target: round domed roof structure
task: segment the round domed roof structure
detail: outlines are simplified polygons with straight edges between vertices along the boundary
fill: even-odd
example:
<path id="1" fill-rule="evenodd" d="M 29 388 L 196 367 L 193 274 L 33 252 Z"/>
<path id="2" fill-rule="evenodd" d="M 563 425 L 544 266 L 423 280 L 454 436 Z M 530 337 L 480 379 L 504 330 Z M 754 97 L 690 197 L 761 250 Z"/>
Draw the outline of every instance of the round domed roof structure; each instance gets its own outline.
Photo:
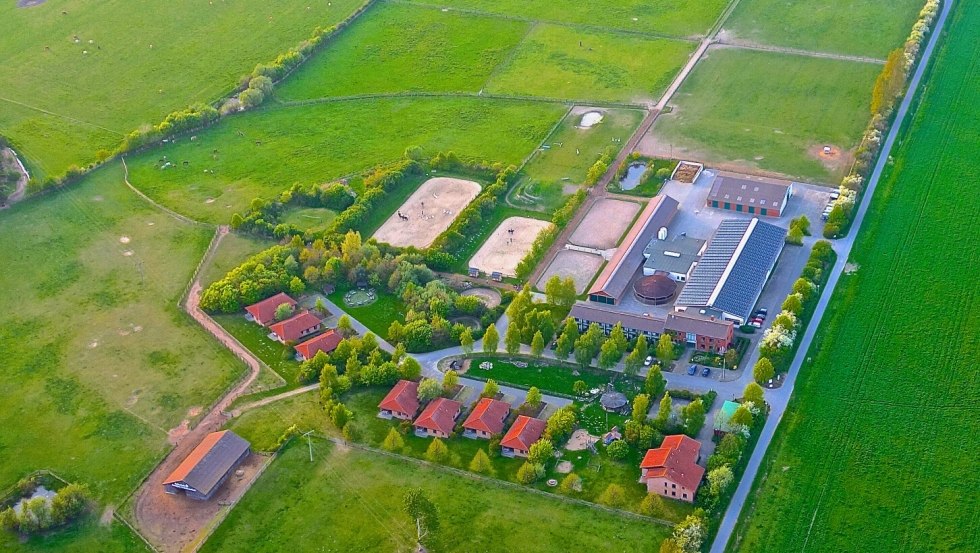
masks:
<path id="1" fill-rule="evenodd" d="M 613 391 L 609 391 L 602 394 L 600 398 L 600 403 L 605 410 L 613 412 L 623 409 L 628 403 L 628 401 L 625 395 L 619 392 Z"/>
<path id="2" fill-rule="evenodd" d="M 679 284 L 665 274 L 655 274 L 650 276 L 645 276 L 635 282 L 634 287 L 634 293 L 639 301 L 646 304 L 653 305 L 662 305 L 666 303 L 673 297 L 676 292 Z"/>

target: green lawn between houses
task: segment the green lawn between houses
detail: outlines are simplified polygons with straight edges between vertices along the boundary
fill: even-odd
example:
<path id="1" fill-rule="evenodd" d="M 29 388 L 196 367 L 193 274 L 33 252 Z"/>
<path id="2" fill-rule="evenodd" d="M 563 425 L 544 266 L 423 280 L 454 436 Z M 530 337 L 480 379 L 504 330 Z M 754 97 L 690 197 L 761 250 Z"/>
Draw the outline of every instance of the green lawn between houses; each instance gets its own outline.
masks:
<path id="1" fill-rule="evenodd" d="M 933 64 L 919 104 L 873 200 L 851 256 L 857 273 L 842 276 L 810 353 L 814 360 L 803 367 L 792 399 L 763 463 L 763 468 L 735 533 L 741 539 L 728 550 L 749 551 L 973 551 L 980 549 L 976 497 L 968 491 L 980 488 L 976 464 L 976 407 L 980 394 L 975 353 L 980 349 L 980 311 L 976 310 L 979 243 L 975 240 L 980 203 L 973 189 L 979 176 L 974 156 L 980 124 L 980 59 L 975 30 L 980 24 L 980 4 L 963 2 L 954 7 L 944 44 Z M 906 293 L 914 293 L 915 301 L 895 301 Z"/>
<path id="2" fill-rule="evenodd" d="M 114 149 L 125 135 L 145 123 L 155 124 L 171 111 L 195 102 L 212 102 L 235 88 L 241 75 L 249 73 L 257 63 L 268 61 L 308 37 L 316 26 L 328 27 L 343 20 L 362 4 L 362 0 L 336 0 L 314 3 L 305 0 L 212 2 L 196 0 L 172 0 L 165 2 L 142 2 L 137 10 L 126 0 L 105 0 L 97 2 L 50 1 L 22 9 L 13 1 L 0 3 L 0 52 L 4 52 L 4 62 L 0 67 L 0 134 L 8 136 L 22 154 L 33 175 L 43 178 L 60 174 L 70 165 L 94 162 L 97 149 Z"/>
<path id="3" fill-rule="evenodd" d="M 431 546 L 434 551 L 520 551 L 530 553 L 565 552 L 572 543 L 576 549 L 646 552 L 668 534 L 669 528 L 524 492 L 490 482 L 473 480 L 449 472 L 350 448 L 344 448 L 319 439 L 312 440 L 314 461 L 311 465 L 306 440 L 292 440 L 201 549 L 206 552 L 307 550 L 312 543 L 324 551 L 408 551 L 413 548 L 415 531 L 401 507 L 404 492 L 420 486 L 438 507 L 443 530 Z"/>

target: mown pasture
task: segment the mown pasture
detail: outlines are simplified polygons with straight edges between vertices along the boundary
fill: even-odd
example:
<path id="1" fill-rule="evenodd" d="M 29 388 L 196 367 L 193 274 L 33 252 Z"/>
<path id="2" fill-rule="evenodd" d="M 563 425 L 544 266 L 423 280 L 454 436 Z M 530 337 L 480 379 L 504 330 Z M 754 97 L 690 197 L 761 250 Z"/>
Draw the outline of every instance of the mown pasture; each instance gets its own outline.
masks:
<path id="1" fill-rule="evenodd" d="M 302 550 L 307 544 L 315 543 L 325 550 L 348 551 L 406 551 L 414 546 L 415 530 L 402 509 L 403 495 L 410 489 L 420 486 L 437 506 L 444 530 L 436 537 L 431 549 L 440 551 L 511 550 L 535 552 L 567 551 L 571 539 L 582 550 L 646 551 L 668 533 L 668 528 L 521 491 L 495 483 L 469 479 L 443 470 L 312 439 L 314 463 L 310 464 L 307 440 L 292 440 L 205 544 L 202 551 L 260 551 Z"/>
<path id="2" fill-rule="evenodd" d="M 798 48 L 812 51 L 872 57 L 884 59 L 891 50 L 901 46 L 908 35 L 919 11 L 924 6 L 924 0 L 853 0 L 843 3 L 826 0 L 741 0 L 724 27 L 726 38 L 773 46 Z"/>
<path id="3" fill-rule="evenodd" d="M 231 117 L 199 134 L 193 142 L 186 137 L 128 160 L 131 182 L 154 199 L 190 217 L 216 223 L 227 223 L 234 212 L 243 212 L 255 197 L 271 198 L 295 182 L 325 182 L 402 158 L 406 147 L 421 146 L 427 155 L 451 150 L 464 157 L 517 164 L 536 147 L 567 108 L 558 104 L 472 98 L 389 98 L 327 102 L 296 106 L 271 106 Z M 162 170 L 164 157 L 175 165 Z"/>
<path id="4" fill-rule="evenodd" d="M 215 100 L 238 85 L 239 77 L 308 37 L 316 26 L 328 27 L 342 21 L 362 4 L 362 0 L 339 0 L 317 3 L 293 0 L 272 3 L 259 0 L 232 2 L 204 2 L 193 0 L 141 3 L 137 10 L 124 0 L 86 2 L 48 1 L 29 8 L 20 8 L 13 1 L 0 4 L 0 52 L 4 52 L 4 62 L 0 67 L 0 133 L 11 139 L 38 177 L 57 176 L 71 164 L 92 163 L 98 150 L 117 147 L 123 135 L 146 123 L 157 123 L 169 112 L 194 102 Z"/>
<path id="5" fill-rule="evenodd" d="M 786 175 L 797 179 L 836 184 L 850 167 L 849 152 L 857 146 L 868 119 L 871 91 L 881 66 L 874 64 L 725 48 L 713 48 L 698 64 L 672 100 L 673 110 L 660 116 L 654 126 L 656 149 L 642 152 L 660 157 L 686 157 L 713 164 Z M 825 160 L 818 157 L 822 145 L 836 146 L 843 152 L 838 160 Z"/>
<path id="6" fill-rule="evenodd" d="M 496 71 L 487 86 L 487 92 L 598 102 L 655 103 L 694 50 L 697 44 L 689 41 L 649 37 L 613 32 L 602 32 L 559 25 L 537 24 L 520 44 L 512 58 Z"/>
<path id="7" fill-rule="evenodd" d="M 186 419 L 195 421 L 200 407 L 206 407 L 244 371 L 242 365 L 176 306 L 212 235 L 211 229 L 179 222 L 150 206 L 122 184 L 122 167 L 117 163 L 100 170 L 70 188 L 20 204 L 3 213 L 0 227 L 1 289 L 0 341 L 3 345 L 4 385 L 0 391 L 0 445 L 5 461 L 0 464 L 0 482 L 5 488 L 33 470 L 50 469 L 68 480 L 88 484 L 99 501 L 117 503 L 134 488 L 167 449 L 167 431 Z"/>
<path id="8" fill-rule="evenodd" d="M 394 3 L 380 3 L 358 20 L 284 83 L 277 96 L 285 100 L 293 100 L 375 93 L 428 92 L 478 92 L 494 69 L 520 41 L 530 27 L 529 23 L 488 16 L 463 14 Z"/>
<path id="9" fill-rule="evenodd" d="M 935 61 L 920 103 L 894 157 L 894 163 L 879 186 L 851 257 L 858 272 L 842 277 L 811 353 L 813 361 L 804 366 L 792 400 L 763 464 L 764 472 L 735 533 L 741 540 L 728 548 L 741 551 L 975 551 L 980 549 L 976 499 L 970 491 L 980 488 L 976 467 L 978 383 L 975 353 L 980 349 L 980 313 L 977 309 L 980 247 L 975 239 L 980 221 L 980 204 L 973 189 L 980 176 L 975 161 L 976 137 L 980 131 L 980 92 L 974 85 L 980 77 L 980 56 L 974 31 L 980 23 L 980 5 L 963 3 L 955 11 L 947 42 Z"/>
<path id="10" fill-rule="evenodd" d="M 516 0 L 458 0 L 452 3 L 452 9 L 497 14 L 518 19 L 568 24 L 633 32 L 681 37 L 704 36 L 716 21 L 727 4 L 729 0 L 702 0 L 695 2 L 684 0 L 662 0 L 655 2 L 640 0 L 592 0 L 585 2 L 578 0 L 555 0 L 531 2 Z M 434 0 L 406 0 L 416 4 L 445 7 Z"/>
<path id="11" fill-rule="evenodd" d="M 16 534 L 8 532 L 0 532 L 0 548 L 28 553 L 56 552 L 61 553 L 88 553 L 96 550 L 102 553 L 150 553 L 150 548 L 124 524 L 114 521 L 108 525 L 101 522 L 99 516 L 101 512 L 90 512 L 80 520 L 68 526 L 45 535 L 34 536 L 22 542 Z"/>

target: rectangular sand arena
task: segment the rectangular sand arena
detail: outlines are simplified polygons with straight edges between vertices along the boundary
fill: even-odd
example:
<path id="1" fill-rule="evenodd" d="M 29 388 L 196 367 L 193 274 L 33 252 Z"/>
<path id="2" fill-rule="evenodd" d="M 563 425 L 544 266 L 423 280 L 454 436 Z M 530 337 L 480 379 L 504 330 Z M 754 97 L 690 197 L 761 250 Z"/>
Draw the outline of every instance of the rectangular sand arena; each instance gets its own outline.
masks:
<path id="1" fill-rule="evenodd" d="M 571 277 L 575 283 L 576 291 L 580 294 L 584 293 L 605 260 L 601 256 L 584 252 L 569 250 L 561 250 L 556 256 L 536 284 L 537 290 L 544 290 L 545 282 L 555 274 L 562 278 Z"/>
<path id="2" fill-rule="evenodd" d="M 516 268 L 520 262 L 530 250 L 534 241 L 541 231 L 553 227 L 551 222 L 522 217 L 510 217 L 502 222 L 494 231 L 469 262 L 469 267 L 474 267 L 488 275 L 494 272 L 499 272 L 508 277 L 516 277 Z"/>
<path id="3" fill-rule="evenodd" d="M 413 246 L 419 248 L 427 247 L 443 232 L 449 227 L 461 211 L 479 194 L 481 187 L 477 182 L 454 178 L 438 177 L 425 181 L 376 232 L 373 236 L 377 241 L 400 247 Z"/>
<path id="4" fill-rule="evenodd" d="M 604 250 L 616 247 L 620 239 L 630 226 L 641 207 L 639 203 L 613 199 L 600 199 L 595 203 L 569 238 L 570 243 L 580 246 Z"/>

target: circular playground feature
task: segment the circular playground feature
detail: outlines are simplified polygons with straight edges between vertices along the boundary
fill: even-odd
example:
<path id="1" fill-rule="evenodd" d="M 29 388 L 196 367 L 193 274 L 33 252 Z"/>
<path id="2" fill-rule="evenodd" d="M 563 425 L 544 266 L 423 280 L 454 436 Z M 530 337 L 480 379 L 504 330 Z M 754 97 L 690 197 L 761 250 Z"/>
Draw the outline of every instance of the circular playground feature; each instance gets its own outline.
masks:
<path id="1" fill-rule="evenodd" d="M 488 288 L 471 288 L 462 292 L 461 295 L 466 296 L 474 296 L 481 300 L 486 306 L 488 308 L 492 309 L 500 305 L 501 301 L 501 295 L 496 289 Z"/>
<path id="2" fill-rule="evenodd" d="M 603 118 L 603 114 L 598 111 L 589 111 L 582 115 L 578 127 L 584 129 L 591 128 L 601 122 Z"/>
<path id="3" fill-rule="evenodd" d="M 356 307 L 365 306 L 374 303 L 377 299 L 376 292 L 372 289 L 355 289 L 347 292 L 344 296 L 344 303 L 349 307 Z"/>
<path id="4" fill-rule="evenodd" d="M 665 275 L 659 273 L 639 279 L 634 285 L 634 293 L 637 299 L 642 303 L 649 305 L 662 305 L 668 303 L 675 293 L 677 289 L 677 282 Z"/>

